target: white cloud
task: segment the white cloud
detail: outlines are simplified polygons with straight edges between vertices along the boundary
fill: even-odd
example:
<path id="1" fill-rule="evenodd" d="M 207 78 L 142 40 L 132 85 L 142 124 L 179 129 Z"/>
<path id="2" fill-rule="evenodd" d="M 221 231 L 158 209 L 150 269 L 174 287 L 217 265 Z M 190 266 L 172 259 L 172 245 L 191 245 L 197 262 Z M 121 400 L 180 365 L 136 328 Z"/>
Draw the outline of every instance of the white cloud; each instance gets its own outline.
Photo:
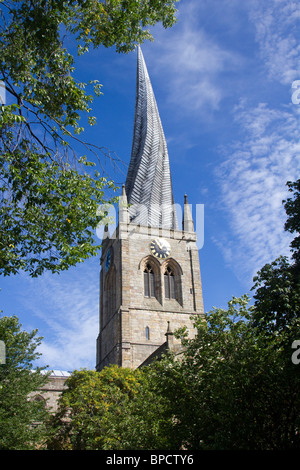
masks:
<path id="1" fill-rule="evenodd" d="M 38 279 L 26 279 L 26 292 L 23 296 L 22 304 L 31 312 L 32 317 L 38 325 L 38 334 L 44 337 L 39 349 L 42 354 L 39 364 L 48 365 L 52 369 L 72 370 L 82 368 L 94 368 L 96 361 L 96 340 L 98 332 L 99 318 L 99 297 L 97 269 L 87 262 L 82 265 L 77 266 L 75 270 L 71 270 L 56 276 L 47 273 Z"/>
<path id="2" fill-rule="evenodd" d="M 287 180 L 293 181 L 299 177 L 300 163 L 299 124 L 296 107 L 282 111 L 273 109 L 265 104 L 259 103 L 254 109 L 242 105 L 235 110 L 235 117 L 241 128 L 244 139 L 237 142 L 230 148 L 231 152 L 217 171 L 222 197 L 222 201 L 227 212 L 229 223 L 233 236 L 223 233 L 223 240 L 217 244 L 222 248 L 226 261 L 233 265 L 241 277 L 246 276 L 248 281 L 266 262 L 274 260 L 279 255 L 289 255 L 289 244 L 291 240 L 291 235 L 283 230 L 286 216 L 282 202 L 288 195 L 286 185 Z"/>
<path id="3" fill-rule="evenodd" d="M 231 243 L 227 244 L 224 253 L 231 265 L 237 264 L 236 269 L 241 275 L 252 276 L 263 265 L 281 254 L 290 255 L 289 244 L 293 236 L 283 230 L 286 216 L 282 202 L 288 195 L 286 185 L 287 180 L 295 180 L 299 177 L 300 163 L 300 149 L 299 108 L 289 103 L 277 108 L 272 104 L 259 103 L 250 107 L 246 101 L 242 101 L 234 110 L 234 116 L 241 129 L 241 140 L 231 149 L 232 153 L 224 162 L 220 171 L 222 194 L 230 219 L 230 224 L 239 242 L 231 250 Z M 249 8 L 249 18 L 255 27 L 256 37 L 263 65 L 269 80 L 290 86 L 293 80 L 299 77 L 299 58 L 300 46 L 297 40 L 299 27 L 300 7 L 298 2 L 283 0 L 268 0 L 264 2 L 253 0 L 247 4 Z M 274 100 L 281 98 L 274 96 Z"/>
<path id="4" fill-rule="evenodd" d="M 167 97 L 171 102 L 175 102 L 180 108 L 190 112 L 207 113 L 218 109 L 221 101 L 226 94 L 226 89 L 219 78 L 222 72 L 235 70 L 242 60 L 239 54 L 219 44 L 203 25 L 202 18 L 202 5 L 197 2 L 186 2 L 180 9 L 178 24 L 169 31 L 167 37 L 164 31 L 156 31 L 154 45 L 147 50 L 147 63 L 151 64 L 151 75 L 155 73 L 164 79 L 160 81 L 161 85 L 166 84 Z M 156 53 L 155 44 L 159 45 L 159 54 Z M 153 60 L 152 64 L 151 55 Z"/>
<path id="5" fill-rule="evenodd" d="M 170 100 L 177 103 L 180 109 L 205 118 L 213 115 L 216 131 L 219 123 L 218 116 L 222 120 L 226 114 L 228 134 L 234 135 L 237 124 L 240 130 L 240 139 L 229 145 L 224 141 L 223 146 L 227 147 L 227 153 L 222 155 L 224 160 L 217 172 L 217 182 L 220 186 L 222 201 L 228 217 L 229 231 L 222 231 L 215 240 L 222 250 L 225 259 L 235 270 L 238 277 L 249 282 L 258 269 L 281 254 L 288 254 L 291 235 L 284 231 L 286 216 L 282 202 L 287 195 L 286 181 L 297 179 L 299 172 L 299 123 L 298 108 L 292 105 L 291 101 L 277 107 L 282 97 L 272 93 L 272 88 L 265 89 L 267 76 L 270 84 L 279 84 L 290 87 L 293 80 L 299 78 L 299 56 L 300 48 L 297 37 L 300 8 L 298 2 L 283 0 L 250 0 L 244 4 L 238 1 L 222 2 L 222 10 L 218 1 L 208 2 L 187 1 L 180 9 L 179 24 L 169 33 L 169 38 L 158 38 L 160 54 L 154 58 L 157 71 L 168 84 L 167 92 Z M 231 113 L 224 98 L 229 97 L 239 103 Z M 245 44 L 241 45 L 236 42 L 245 39 Z M 221 143 L 216 134 L 216 145 Z M 261 102 L 263 93 L 267 102 Z M 285 88 L 276 86 L 277 92 Z"/>
<path id="6" fill-rule="evenodd" d="M 264 62 L 265 68 L 269 77 L 284 84 L 291 84 L 291 82 L 299 77 L 299 58 L 300 46 L 298 38 L 299 34 L 300 7 L 299 2 L 288 0 L 267 0 L 263 2 L 259 0 L 253 0 L 248 3 L 249 7 L 249 16 L 255 27 L 256 33 L 256 39 L 260 48 L 260 53 Z"/>

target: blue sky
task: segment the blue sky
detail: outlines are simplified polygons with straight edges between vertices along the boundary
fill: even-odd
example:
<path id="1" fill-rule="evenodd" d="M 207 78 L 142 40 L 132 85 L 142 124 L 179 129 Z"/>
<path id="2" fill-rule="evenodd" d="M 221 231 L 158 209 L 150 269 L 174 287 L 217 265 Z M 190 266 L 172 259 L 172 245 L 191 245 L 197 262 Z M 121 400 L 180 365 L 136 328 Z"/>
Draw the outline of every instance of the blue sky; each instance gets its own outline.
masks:
<path id="1" fill-rule="evenodd" d="M 291 236 L 284 231 L 285 212 L 281 202 L 287 195 L 285 182 L 299 178 L 300 161 L 299 124 L 300 109 L 299 100 L 293 100 L 294 82 L 300 79 L 299 62 L 299 29 L 300 7 L 298 2 L 285 0 L 246 0 L 182 0 L 179 4 L 178 23 L 169 31 L 157 26 L 152 30 L 156 41 L 145 43 L 142 47 L 158 106 L 168 146 L 175 202 L 182 205 L 186 192 L 195 217 L 197 204 L 204 204 L 204 245 L 199 251 L 205 311 L 215 307 L 225 307 L 231 298 L 250 292 L 253 277 L 258 269 L 281 254 L 288 255 Z M 94 258 L 60 275 L 45 274 L 36 280 L 23 273 L 1 280 L 0 305 L 5 315 L 17 315 L 25 330 L 37 329 L 44 338 L 41 346 L 42 358 L 39 364 L 55 369 L 74 370 L 82 367 L 94 368 L 98 330 L 99 276 L 99 259 Z M 78 59 L 76 75 L 82 82 L 97 78 L 103 86 L 103 95 L 94 101 L 93 113 L 97 118 L 97 126 L 86 130 L 84 138 L 88 141 L 111 150 L 124 162 L 122 173 L 107 165 L 108 172 L 120 186 L 125 181 L 132 143 L 136 77 L 136 52 L 125 55 L 116 54 L 113 49 L 99 48 Z"/>

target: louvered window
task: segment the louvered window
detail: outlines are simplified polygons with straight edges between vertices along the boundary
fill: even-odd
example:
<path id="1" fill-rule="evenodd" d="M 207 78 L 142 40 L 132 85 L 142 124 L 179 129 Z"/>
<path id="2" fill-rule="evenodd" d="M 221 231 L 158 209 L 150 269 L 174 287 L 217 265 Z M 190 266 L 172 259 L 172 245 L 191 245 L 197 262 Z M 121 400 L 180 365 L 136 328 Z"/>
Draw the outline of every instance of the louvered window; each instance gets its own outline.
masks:
<path id="1" fill-rule="evenodd" d="M 150 264 L 147 264 L 144 271 L 144 295 L 147 297 L 155 297 L 155 289 L 154 274 L 152 268 Z"/>
<path id="2" fill-rule="evenodd" d="M 116 306 L 116 287 L 115 270 L 112 268 L 108 274 L 106 275 L 104 287 L 103 305 L 104 309 L 104 323 L 112 316 L 115 310 Z"/>
<path id="3" fill-rule="evenodd" d="M 164 276 L 165 296 L 168 299 L 175 299 L 176 297 L 175 278 L 175 277 L 170 267 L 168 266 L 166 269 Z"/>

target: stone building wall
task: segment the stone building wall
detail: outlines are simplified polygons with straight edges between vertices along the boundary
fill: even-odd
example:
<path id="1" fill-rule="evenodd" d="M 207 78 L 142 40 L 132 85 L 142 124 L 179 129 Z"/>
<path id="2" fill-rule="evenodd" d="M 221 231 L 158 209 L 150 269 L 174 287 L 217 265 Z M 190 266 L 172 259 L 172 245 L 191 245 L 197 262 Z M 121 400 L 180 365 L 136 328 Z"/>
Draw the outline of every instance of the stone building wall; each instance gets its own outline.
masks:
<path id="1" fill-rule="evenodd" d="M 62 393 L 66 388 L 65 382 L 70 375 L 70 373 L 66 371 L 53 370 L 49 376 L 47 384 L 42 387 L 41 389 L 37 390 L 30 395 L 30 399 L 38 400 L 39 399 L 44 401 L 47 408 L 51 413 L 55 413 L 57 410 L 58 399 Z"/>

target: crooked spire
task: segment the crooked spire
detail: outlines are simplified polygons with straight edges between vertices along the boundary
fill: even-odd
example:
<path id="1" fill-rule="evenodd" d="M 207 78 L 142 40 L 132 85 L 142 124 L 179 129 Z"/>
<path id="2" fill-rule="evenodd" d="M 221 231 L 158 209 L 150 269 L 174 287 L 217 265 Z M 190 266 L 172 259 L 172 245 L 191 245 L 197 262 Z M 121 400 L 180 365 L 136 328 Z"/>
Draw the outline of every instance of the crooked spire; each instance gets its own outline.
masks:
<path id="1" fill-rule="evenodd" d="M 165 138 L 155 98 L 141 48 L 138 45 L 136 97 L 133 138 L 131 158 L 125 186 L 128 202 L 131 206 L 129 210 L 131 223 L 173 229 L 177 229 L 178 227 L 173 195 L 168 152 Z"/>

